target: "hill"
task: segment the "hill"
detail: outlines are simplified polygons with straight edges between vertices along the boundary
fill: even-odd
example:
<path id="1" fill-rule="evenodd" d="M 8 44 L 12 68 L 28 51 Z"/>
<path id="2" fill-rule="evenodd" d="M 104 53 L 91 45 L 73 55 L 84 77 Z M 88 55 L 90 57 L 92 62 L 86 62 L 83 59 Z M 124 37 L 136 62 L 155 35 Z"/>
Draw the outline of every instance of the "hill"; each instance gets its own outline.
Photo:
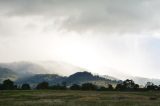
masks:
<path id="1" fill-rule="evenodd" d="M 108 86 L 108 84 L 113 84 L 117 83 L 117 81 L 104 78 L 97 75 L 93 75 L 92 73 L 85 71 L 83 72 L 78 72 L 69 76 L 66 80 L 66 81 L 69 85 L 74 84 L 78 84 L 87 83 L 88 82 L 93 83 L 97 85 L 102 86 L 103 85 L 104 86 Z"/>
<path id="2" fill-rule="evenodd" d="M 16 81 L 16 83 L 20 85 L 24 83 L 27 83 L 33 86 L 37 85 L 39 83 L 44 81 L 49 83 L 50 85 L 54 85 L 62 83 L 66 78 L 67 77 L 63 77 L 55 74 L 35 74 L 37 75 L 28 76 L 30 77 L 21 78 Z"/>
<path id="3" fill-rule="evenodd" d="M 18 76 L 24 77 L 33 75 L 38 74 L 56 74 L 66 76 L 66 75 L 70 75 L 74 73 L 79 71 L 83 71 L 84 69 L 81 68 L 67 63 L 61 62 L 51 61 L 29 62 L 21 61 L 19 62 L 4 63 L 0 63 L 0 67 L 7 68 L 13 71 L 18 74 L 20 75 Z"/>
<path id="4" fill-rule="evenodd" d="M 17 78 L 18 77 L 16 73 L 11 70 L 7 68 L 4 68 L 0 67 L 0 82 L 1 82 L 6 79 L 16 80 Z"/>
<path id="5" fill-rule="evenodd" d="M 70 77 L 66 77 L 55 74 L 37 74 L 29 77 L 23 78 L 18 79 L 16 82 L 18 84 L 28 83 L 34 86 L 35 85 L 41 82 L 45 81 L 49 83 L 51 85 L 61 84 L 63 82 L 67 82 L 65 83 L 69 86 L 73 84 L 81 84 L 86 83 L 88 82 L 93 83 L 100 86 L 108 86 L 109 82 L 111 84 L 116 84 L 117 82 L 117 81 L 104 78 L 103 77 L 95 76 L 88 72 L 84 71 L 85 72 L 78 72 L 69 76 Z"/>
<path id="6" fill-rule="evenodd" d="M 110 83 L 117 82 L 114 80 L 119 80 L 132 79 L 137 83 L 141 85 L 145 85 L 148 82 L 152 82 L 158 85 L 160 85 L 160 79 L 152 79 L 140 77 L 134 77 L 130 75 L 126 75 L 122 73 L 115 72 L 117 75 L 117 77 L 113 77 L 110 73 L 111 76 L 105 75 L 94 75 L 90 73 L 86 72 L 83 72 L 85 69 L 79 67 L 66 63 L 62 62 L 50 61 L 44 61 L 42 62 L 20 62 L 4 63 L 0 63 L 1 70 L 0 73 L 0 81 L 10 78 L 10 79 L 14 80 L 18 79 L 20 83 L 21 82 L 24 81 L 22 82 L 36 83 L 47 79 L 51 84 L 54 84 L 62 82 L 63 76 L 67 76 L 69 77 L 65 77 L 65 81 L 69 84 L 71 84 L 75 83 L 80 84 L 84 82 L 90 82 L 102 85 L 107 85 L 104 83 Z M 59 79 L 60 77 L 59 82 L 57 79 L 55 80 L 55 75 L 58 75 Z M 51 81 L 54 79 L 55 81 Z M 114 76 L 114 74 L 112 75 Z M 109 71 L 108 72 L 109 74 Z M 21 80 L 23 81 L 20 81 Z"/>

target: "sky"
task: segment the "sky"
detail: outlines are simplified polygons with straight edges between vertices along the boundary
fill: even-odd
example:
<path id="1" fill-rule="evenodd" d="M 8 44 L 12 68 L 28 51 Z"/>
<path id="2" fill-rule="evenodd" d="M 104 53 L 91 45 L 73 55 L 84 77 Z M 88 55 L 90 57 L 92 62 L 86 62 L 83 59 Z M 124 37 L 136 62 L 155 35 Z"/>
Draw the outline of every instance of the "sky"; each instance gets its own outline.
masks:
<path id="1" fill-rule="evenodd" d="M 151 78 L 160 78 L 160 11 L 160 1 L 158 0 L 0 0 L 0 62 L 27 61 L 46 61 L 50 60 L 57 61 L 63 61 L 89 70 L 94 73 L 112 75 L 118 73 L 123 73 L 134 76 L 141 76 Z"/>

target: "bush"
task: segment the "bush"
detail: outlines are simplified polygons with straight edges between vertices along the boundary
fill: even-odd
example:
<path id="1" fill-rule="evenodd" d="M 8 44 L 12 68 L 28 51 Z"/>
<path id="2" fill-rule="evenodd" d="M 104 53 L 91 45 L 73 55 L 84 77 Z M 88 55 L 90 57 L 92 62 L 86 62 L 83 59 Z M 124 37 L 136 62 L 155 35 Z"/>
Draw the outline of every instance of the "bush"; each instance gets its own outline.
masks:
<path id="1" fill-rule="evenodd" d="M 3 84 L 0 84 L 0 90 L 1 90 L 5 89 L 3 88 Z"/>
<path id="2" fill-rule="evenodd" d="M 107 91 L 108 89 L 108 88 L 101 86 L 103 87 L 101 87 L 97 90 L 102 91 Z"/>
<path id="3" fill-rule="evenodd" d="M 72 90 L 80 90 L 81 88 L 81 86 L 77 84 L 73 84 L 70 88 Z"/>
<path id="4" fill-rule="evenodd" d="M 82 84 L 82 85 L 81 89 L 84 90 L 97 90 L 97 86 L 91 83 L 86 83 Z"/>
<path id="5" fill-rule="evenodd" d="M 38 84 L 36 88 L 37 89 L 48 89 L 49 87 L 49 86 L 48 82 L 42 82 Z"/>
<path id="6" fill-rule="evenodd" d="M 113 86 L 110 84 L 108 84 L 108 90 L 113 90 Z"/>
<path id="7" fill-rule="evenodd" d="M 18 87 L 14 85 L 14 82 L 9 79 L 3 81 L 3 85 L 2 85 L 4 90 L 12 90 L 17 88 Z"/>
<path id="8" fill-rule="evenodd" d="M 66 90 L 67 89 L 66 86 L 62 86 L 58 84 L 56 85 L 50 86 L 49 88 L 53 90 Z"/>
<path id="9" fill-rule="evenodd" d="M 21 87 L 22 90 L 30 90 L 31 89 L 29 84 L 25 83 L 27 84 L 23 84 Z"/>

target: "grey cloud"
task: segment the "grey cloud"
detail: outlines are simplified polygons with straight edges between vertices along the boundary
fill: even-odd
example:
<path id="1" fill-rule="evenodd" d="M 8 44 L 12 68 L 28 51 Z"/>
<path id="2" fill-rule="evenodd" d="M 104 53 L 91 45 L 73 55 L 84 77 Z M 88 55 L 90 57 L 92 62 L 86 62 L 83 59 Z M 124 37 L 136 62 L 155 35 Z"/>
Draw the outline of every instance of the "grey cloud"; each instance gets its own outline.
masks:
<path id="1" fill-rule="evenodd" d="M 38 15 L 43 16 L 49 19 L 52 19 L 52 17 L 58 17 L 56 18 L 65 17 L 63 20 L 60 20 L 60 23 L 62 23 L 61 27 L 68 30 L 79 31 L 93 30 L 97 31 L 114 32 L 130 32 L 134 33 L 145 32 L 150 31 L 151 33 L 153 29 L 155 30 L 159 30 L 160 26 L 159 18 L 160 16 L 159 9 L 160 1 L 158 0 L 105 0 L 1 0 L 0 3 L 0 8 L 1 16 L 29 16 Z"/>

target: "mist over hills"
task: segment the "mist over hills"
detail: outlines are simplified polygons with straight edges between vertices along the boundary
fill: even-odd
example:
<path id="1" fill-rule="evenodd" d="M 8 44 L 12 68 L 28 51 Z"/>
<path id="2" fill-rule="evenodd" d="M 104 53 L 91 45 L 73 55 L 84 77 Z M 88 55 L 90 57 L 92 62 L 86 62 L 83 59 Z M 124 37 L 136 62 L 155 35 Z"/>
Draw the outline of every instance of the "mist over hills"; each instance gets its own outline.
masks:
<path id="1" fill-rule="evenodd" d="M 48 70 L 47 70 L 41 66 L 37 64 L 29 62 L 15 62 L 11 63 L 0 63 L 0 67 L 6 68 L 9 69 L 18 74 L 19 77 L 25 77 L 35 74 L 43 74 L 48 73 Z"/>
<path id="2" fill-rule="evenodd" d="M 103 86 L 101 85 L 105 86 L 108 86 L 108 84 L 113 84 L 114 85 L 118 83 L 118 79 L 117 81 L 115 80 L 113 80 L 106 78 L 95 75 L 92 74 L 92 73 L 84 71 L 85 72 L 78 72 L 73 74 L 68 77 L 65 81 L 66 82 L 70 85 L 75 84 L 82 84 L 87 82 L 97 84 L 95 85 Z"/>
<path id="3" fill-rule="evenodd" d="M 78 72 L 86 70 L 86 69 L 73 65 L 65 62 L 53 61 L 43 61 L 35 63 L 42 67 L 46 69 L 48 72 L 48 73 L 53 74 L 58 74 L 64 76 L 68 76 L 76 72 Z"/>
<path id="4" fill-rule="evenodd" d="M 1 82 L 6 79 L 16 80 L 17 78 L 17 74 L 11 70 L 7 68 L 4 68 L 0 67 L 0 82 Z"/>
<path id="5" fill-rule="evenodd" d="M 50 61 L 46 61 L 48 62 L 40 62 L 36 63 L 28 62 L 22 62 L 4 63 L 0 63 L 0 82 L 1 82 L 6 79 L 10 79 L 20 84 L 25 83 L 29 83 L 33 85 L 34 85 L 40 82 L 45 81 L 49 82 L 50 85 L 59 84 L 63 82 L 65 82 L 69 85 L 76 83 L 77 84 L 81 84 L 86 82 L 90 82 L 99 85 L 115 84 L 118 83 L 116 82 L 122 79 L 114 77 L 113 76 L 105 75 L 95 75 L 89 72 L 86 72 L 85 69 L 72 65 L 65 63 Z M 141 85 L 143 85 L 147 83 L 148 82 L 152 82 L 158 85 L 160 84 L 160 79 L 152 79 L 140 77 L 136 77 L 124 75 L 126 79 L 132 79 L 137 83 Z"/>
<path id="6" fill-rule="evenodd" d="M 37 74 L 29 77 L 23 78 L 16 80 L 16 83 L 21 85 L 21 84 L 25 83 L 29 83 L 30 85 L 35 86 L 36 84 L 44 81 L 49 83 L 50 85 L 54 85 L 61 84 L 65 82 L 67 85 L 68 86 L 72 85 L 73 84 L 80 84 L 80 85 L 84 83 L 91 83 L 101 86 L 108 86 L 108 84 L 112 84 L 115 85 L 119 82 L 118 81 L 112 80 L 97 76 L 95 76 L 91 73 L 85 71 L 83 72 L 78 72 L 71 75 L 67 77 L 68 76 L 62 76 L 55 74 Z"/>
<path id="7" fill-rule="evenodd" d="M 35 86 L 39 83 L 44 82 L 44 81 L 49 83 L 51 85 L 55 85 L 60 84 L 64 81 L 66 81 L 64 80 L 68 77 L 61 76 L 56 74 L 36 74 L 28 77 L 22 78 L 20 78 L 15 81 L 16 83 L 22 85 L 20 84 L 26 83 L 31 84 L 29 85 Z"/>
<path id="8" fill-rule="evenodd" d="M 38 83 L 45 81 L 49 82 L 50 85 L 61 84 L 62 82 L 66 82 L 68 84 L 66 85 L 76 84 L 80 84 L 88 82 L 93 83 L 98 85 L 102 85 L 107 86 L 108 83 L 112 83 L 114 84 L 118 83 L 114 80 L 113 81 L 109 79 L 95 75 L 89 72 L 87 72 L 83 69 L 69 64 L 57 62 L 41 62 L 37 63 L 25 62 L 16 62 L 12 63 L 2 63 L 1 62 L 0 67 L 3 67 L 9 70 L 11 75 L 13 71 L 17 77 L 14 79 L 13 80 L 18 84 L 28 83 L 34 86 L 35 85 Z M 68 76 L 64 76 L 65 71 L 70 71 L 67 73 L 73 73 Z M 9 76 L 5 78 L 7 79 L 11 77 Z M 7 73 L 4 69 L 3 72 L 5 72 Z M 0 76 L 1 78 L 1 74 Z M 64 74 L 61 74 L 62 73 Z"/>
<path id="9" fill-rule="evenodd" d="M 67 63 L 62 62 L 50 61 L 45 61 L 35 62 L 31 62 L 21 61 L 23 62 L 19 62 L 5 63 L 0 63 L 0 67 L 8 68 L 9 69 L 13 71 L 23 77 L 28 76 L 35 74 L 55 74 L 64 75 L 62 76 L 70 75 L 76 72 L 83 71 L 85 70 L 81 68 Z"/>

